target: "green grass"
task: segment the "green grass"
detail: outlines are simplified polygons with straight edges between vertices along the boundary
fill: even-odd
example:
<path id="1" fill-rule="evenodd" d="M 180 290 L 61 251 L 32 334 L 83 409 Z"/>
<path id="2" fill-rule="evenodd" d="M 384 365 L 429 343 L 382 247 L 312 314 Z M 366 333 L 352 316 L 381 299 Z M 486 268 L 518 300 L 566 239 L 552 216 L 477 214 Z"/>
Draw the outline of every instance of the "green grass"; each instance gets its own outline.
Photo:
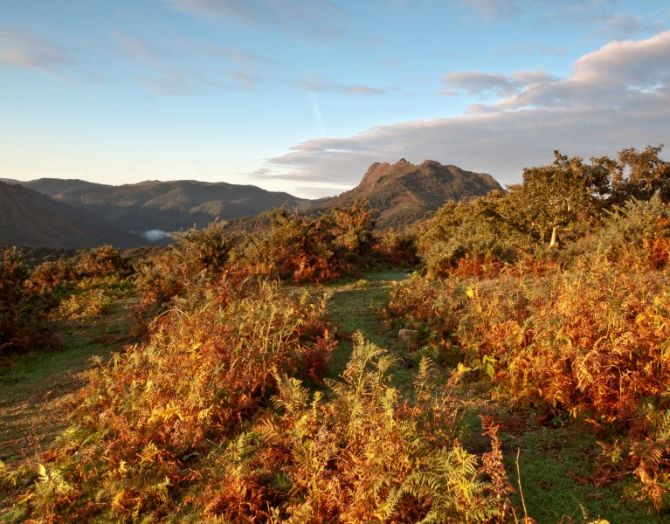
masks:
<path id="1" fill-rule="evenodd" d="M 18 389 L 32 389 L 36 386 L 42 387 L 51 379 L 56 379 L 78 371 L 86 367 L 90 358 L 96 355 L 103 356 L 111 351 L 110 344 L 101 341 L 107 336 L 114 335 L 122 335 L 126 326 L 122 324 L 106 322 L 83 325 L 69 325 L 60 331 L 61 348 L 48 351 L 35 351 L 10 357 L 0 372 L 0 402 L 22 394 Z"/>
<path id="2" fill-rule="evenodd" d="M 48 446 L 66 425 L 67 403 L 71 393 L 78 389 L 82 383 L 79 373 L 90 367 L 91 357 L 98 356 L 105 358 L 115 351 L 121 349 L 126 341 L 129 325 L 127 313 L 127 304 L 118 303 L 113 306 L 109 314 L 89 322 L 64 322 L 59 330 L 60 347 L 49 351 L 43 350 L 8 356 L 0 369 L 0 459 L 9 462 L 20 460 Z"/>
<path id="3" fill-rule="evenodd" d="M 574 423 L 562 428 L 538 428 L 530 430 L 515 438 L 509 435 L 503 435 L 503 442 L 510 451 L 506 465 L 516 487 L 518 480 L 516 473 L 516 447 L 521 450 L 519 462 L 523 489 L 529 514 L 542 523 L 554 523 L 565 522 L 565 515 L 575 522 L 582 522 L 584 514 L 590 519 L 604 518 L 613 524 L 644 523 L 652 524 L 670 522 L 668 515 L 658 515 L 651 504 L 643 500 L 638 501 L 633 498 L 640 488 L 631 477 L 599 487 L 584 480 L 593 476 L 593 462 L 599 451 L 596 441 L 585 428 Z"/>
<path id="4" fill-rule="evenodd" d="M 407 272 L 400 270 L 386 271 L 367 274 L 362 279 L 335 283 L 328 286 L 332 294 L 328 304 L 328 312 L 333 323 L 337 326 L 339 341 L 334 351 L 328 373 L 329 378 L 337 378 L 344 369 L 353 349 L 351 335 L 357 331 L 361 331 L 366 339 L 381 347 L 388 349 L 399 361 L 392 371 L 394 385 L 405 391 L 411 389 L 412 373 L 405 364 L 408 359 L 403 347 L 398 341 L 395 330 L 385 326 L 381 319 L 381 310 L 387 302 L 388 293 L 392 282 L 402 280 L 407 277 Z"/>

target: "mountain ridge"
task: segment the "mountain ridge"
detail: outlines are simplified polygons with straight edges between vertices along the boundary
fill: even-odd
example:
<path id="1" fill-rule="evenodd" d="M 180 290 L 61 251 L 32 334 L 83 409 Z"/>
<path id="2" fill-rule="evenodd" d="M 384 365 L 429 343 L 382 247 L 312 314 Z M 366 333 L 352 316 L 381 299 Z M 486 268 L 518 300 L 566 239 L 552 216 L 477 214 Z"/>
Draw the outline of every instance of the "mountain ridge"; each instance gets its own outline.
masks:
<path id="1" fill-rule="evenodd" d="M 444 165 L 434 160 L 426 160 L 420 164 L 414 164 L 403 158 L 394 164 L 377 162 L 369 167 L 358 186 L 322 203 L 323 207 L 339 207 L 349 205 L 360 199 L 365 199 L 375 211 L 379 227 L 400 227 L 425 217 L 436 210 L 449 200 L 462 200 L 484 195 L 493 190 L 504 189 L 490 174 L 468 171 L 451 164 Z"/>
<path id="2" fill-rule="evenodd" d="M 77 249 L 93 247 L 105 244 L 113 244 L 118 247 L 135 247 L 148 243 L 139 237 L 118 229 L 98 216 L 57 201 L 46 195 L 20 185 L 0 182 L 0 245 L 5 246 Z"/>
<path id="3" fill-rule="evenodd" d="M 203 227 L 215 219 L 251 221 L 261 213 L 284 205 L 304 213 L 349 205 L 364 198 L 374 211 L 379 228 L 402 227 L 428 216 L 449 200 L 462 200 L 487 194 L 490 190 L 503 189 L 491 175 L 464 170 L 456 166 L 428 160 L 416 165 L 402 158 L 397 163 L 377 162 L 370 165 L 357 186 L 336 196 L 312 200 L 300 198 L 285 192 L 265 190 L 255 185 L 191 180 L 167 181 L 146 180 L 138 183 L 114 186 L 75 179 L 42 178 L 26 182 L 20 182 L 8 179 L 7 187 L 18 187 L 47 199 L 38 201 L 33 194 L 31 202 L 38 208 L 42 207 L 52 215 L 51 221 L 63 226 L 75 216 L 75 221 L 99 225 L 104 231 L 89 231 L 94 239 L 114 238 L 123 245 L 139 243 L 138 237 L 157 239 L 164 238 L 166 232 L 194 227 Z M 30 225 L 27 238 L 47 243 L 39 247 L 72 247 L 67 235 L 55 234 L 48 223 L 39 225 L 25 209 L 13 213 L 15 219 L 21 218 Z M 21 242 L 21 237 L 13 234 L 7 225 L 9 218 L 5 217 L 5 232 L 0 231 L 0 244 L 9 244 L 8 239 Z M 83 231 L 76 222 L 70 234 L 78 244 L 91 244 L 81 237 Z M 18 222 L 13 228 L 20 232 L 23 226 Z M 36 217 L 44 215 L 37 209 Z M 66 206 L 56 208 L 51 203 Z M 121 235 L 116 238 L 112 230 Z M 41 226 L 45 231 L 38 233 Z"/>

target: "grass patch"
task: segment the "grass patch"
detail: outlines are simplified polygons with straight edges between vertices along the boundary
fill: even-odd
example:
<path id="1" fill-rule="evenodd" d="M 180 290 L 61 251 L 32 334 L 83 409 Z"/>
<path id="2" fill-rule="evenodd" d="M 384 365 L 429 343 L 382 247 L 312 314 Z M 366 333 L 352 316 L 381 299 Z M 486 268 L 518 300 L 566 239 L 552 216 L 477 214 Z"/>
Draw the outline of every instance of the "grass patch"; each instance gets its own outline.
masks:
<path id="1" fill-rule="evenodd" d="M 648 501 L 635 500 L 634 495 L 637 489 L 632 478 L 622 480 L 601 486 L 597 486 L 587 481 L 593 474 L 593 460 L 599 451 L 595 438 L 575 423 L 561 428 L 534 428 L 517 437 L 507 434 L 501 435 L 507 452 L 506 466 L 514 486 L 519 485 L 516 470 L 516 449 L 521 448 L 519 464 L 524 495 L 529 514 L 539 522 L 546 523 L 585 522 L 590 519 L 604 518 L 614 524 L 638 523 L 643 522 L 652 524 L 668 522 L 668 515 L 659 515 Z M 517 507 L 522 507 L 517 492 L 516 497 Z"/>
<path id="2" fill-rule="evenodd" d="M 405 364 L 410 361 L 404 353 L 394 331 L 385 327 L 380 318 L 380 310 L 386 304 L 391 283 L 407 278 L 407 272 L 400 270 L 389 270 L 367 274 L 362 279 L 340 282 L 328 286 L 332 294 L 328 304 L 329 317 L 338 328 L 339 342 L 333 353 L 328 372 L 329 378 L 337 378 L 342 373 L 354 347 L 350 336 L 357 331 L 363 332 L 367 340 L 380 347 L 387 348 L 398 360 L 398 364 L 392 369 L 393 385 L 404 392 L 411 390 L 412 372 Z"/>

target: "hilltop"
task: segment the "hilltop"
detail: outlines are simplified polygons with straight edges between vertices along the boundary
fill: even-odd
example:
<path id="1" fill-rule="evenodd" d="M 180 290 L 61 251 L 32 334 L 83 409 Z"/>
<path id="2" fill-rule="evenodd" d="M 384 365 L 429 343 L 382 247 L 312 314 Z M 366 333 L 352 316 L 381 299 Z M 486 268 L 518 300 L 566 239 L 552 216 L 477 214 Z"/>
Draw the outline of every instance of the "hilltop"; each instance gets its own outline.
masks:
<path id="1" fill-rule="evenodd" d="M 102 186 L 81 188 L 62 192 L 54 196 L 57 200 L 101 215 L 123 229 L 139 233 L 155 229 L 169 231 L 197 226 L 202 227 L 216 218 L 227 220 L 252 216 L 267 210 L 284 205 L 295 206 L 303 200 L 287 193 L 267 191 L 255 186 L 224 183 L 210 183 L 186 180 L 170 182 L 150 181 L 119 186 Z"/>
<path id="2" fill-rule="evenodd" d="M 378 225 L 383 228 L 403 226 L 426 217 L 450 200 L 462 200 L 484 195 L 495 189 L 502 190 L 500 184 L 489 174 L 467 171 L 453 165 L 443 165 L 437 161 L 427 160 L 417 165 L 402 159 L 394 164 L 386 163 L 374 163 L 369 168 L 358 186 L 338 196 L 321 201 L 324 207 L 338 207 L 350 205 L 358 199 L 366 199 L 376 212 Z"/>

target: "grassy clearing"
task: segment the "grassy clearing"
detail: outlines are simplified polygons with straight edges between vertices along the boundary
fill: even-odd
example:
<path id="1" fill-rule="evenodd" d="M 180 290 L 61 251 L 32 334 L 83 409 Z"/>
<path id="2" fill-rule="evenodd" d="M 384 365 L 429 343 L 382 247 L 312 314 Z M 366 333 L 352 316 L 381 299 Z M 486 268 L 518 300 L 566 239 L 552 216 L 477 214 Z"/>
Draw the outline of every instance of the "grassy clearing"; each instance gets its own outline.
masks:
<path id="1" fill-rule="evenodd" d="M 658 515 L 648 500 L 635 501 L 637 489 L 632 477 L 598 487 L 587 480 L 593 475 L 592 460 L 599 452 L 594 438 L 575 423 L 564 427 L 552 429 L 542 428 L 533 428 L 518 436 L 504 435 L 504 443 L 509 451 L 506 465 L 514 483 L 518 482 L 516 471 L 516 448 L 521 448 L 520 465 L 523 488 L 528 511 L 537 521 L 543 523 L 580 522 L 600 518 L 608 519 L 611 523 L 622 524 L 646 522 L 650 524 L 668 522 L 668 516 Z"/>

